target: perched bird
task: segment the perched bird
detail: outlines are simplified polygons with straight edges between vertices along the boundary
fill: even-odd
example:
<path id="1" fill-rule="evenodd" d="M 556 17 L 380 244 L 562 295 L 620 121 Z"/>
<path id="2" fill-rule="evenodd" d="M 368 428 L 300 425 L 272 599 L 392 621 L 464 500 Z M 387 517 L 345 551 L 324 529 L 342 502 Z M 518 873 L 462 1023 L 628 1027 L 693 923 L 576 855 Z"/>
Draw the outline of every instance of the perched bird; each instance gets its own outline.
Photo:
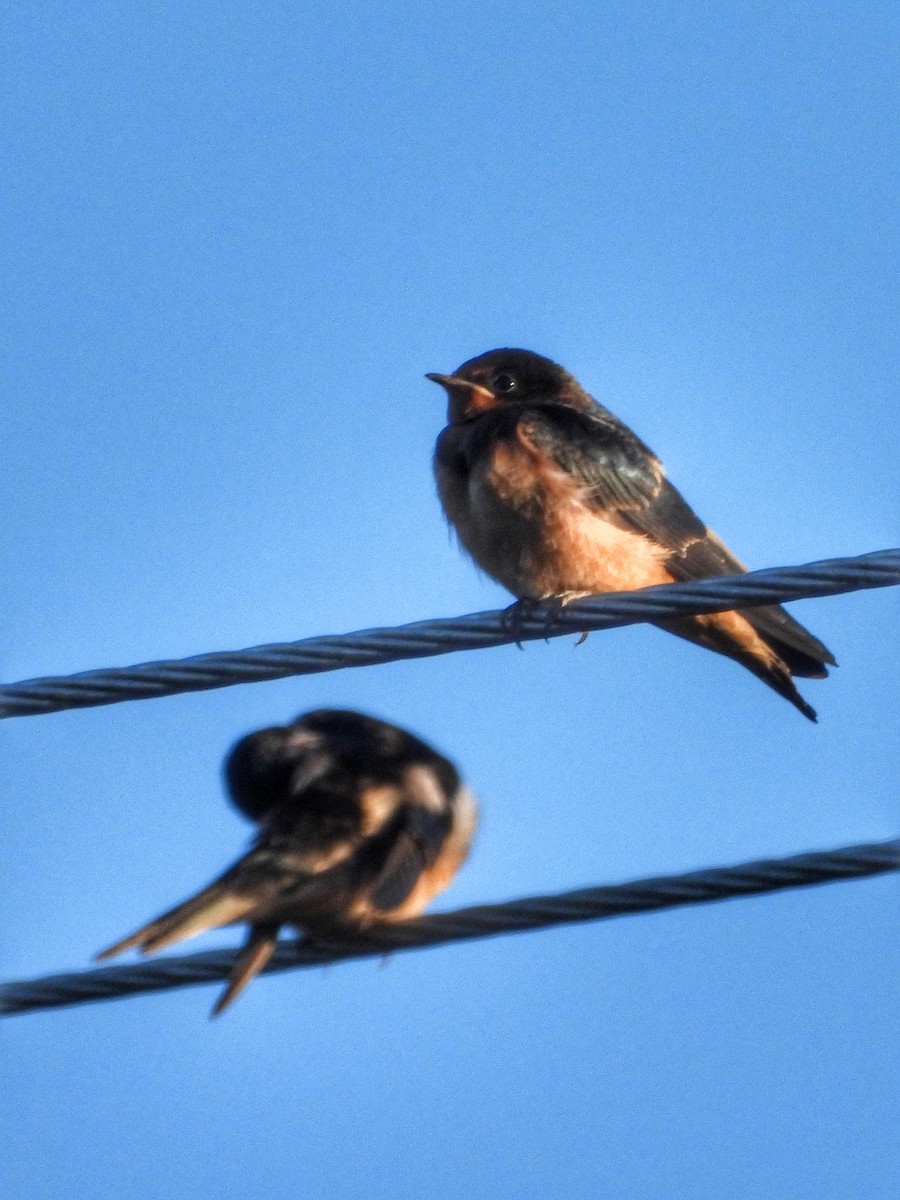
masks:
<path id="1" fill-rule="evenodd" d="M 378 921 L 398 921 L 420 914 L 435 895 L 448 887 L 467 855 L 477 823 L 477 806 L 454 766 L 423 741 L 397 726 L 352 711 L 316 710 L 287 725 L 263 729 L 243 737 L 230 751 L 223 770 L 233 805 L 260 827 L 251 849 L 206 888 L 96 956 L 103 960 L 135 947 L 148 954 L 207 930 L 235 923 L 248 923 L 248 937 L 212 1014 L 220 1013 L 266 964 L 274 949 L 280 926 L 287 924 L 311 933 L 361 928 Z"/>
<path id="2" fill-rule="evenodd" d="M 563 603 L 585 595 L 744 572 L 745 568 L 696 515 L 666 478 L 661 462 L 627 426 L 593 399 L 567 370 L 540 355 L 520 349 L 496 349 L 463 363 L 452 375 L 429 374 L 448 394 L 448 423 L 437 439 L 434 466 L 441 503 L 464 548 L 481 568 L 525 602 L 555 599 Z M 835 660 L 827 648 L 778 606 L 659 621 L 662 628 L 738 661 L 814 721 L 817 716 L 796 689 L 791 676 L 822 678 Z"/>

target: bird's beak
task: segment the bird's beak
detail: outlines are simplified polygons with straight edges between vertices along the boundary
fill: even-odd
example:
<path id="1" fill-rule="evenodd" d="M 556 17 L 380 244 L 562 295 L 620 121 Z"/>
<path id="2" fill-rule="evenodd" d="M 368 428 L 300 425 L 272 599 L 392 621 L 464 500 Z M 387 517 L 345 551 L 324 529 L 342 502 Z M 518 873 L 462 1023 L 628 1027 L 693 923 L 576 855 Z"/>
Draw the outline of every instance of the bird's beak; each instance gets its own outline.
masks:
<path id="1" fill-rule="evenodd" d="M 449 399 L 448 414 L 451 422 L 470 418 L 497 406 L 500 402 L 495 394 L 486 387 L 458 376 L 435 373 L 426 373 L 426 378 L 441 385 L 446 391 Z"/>

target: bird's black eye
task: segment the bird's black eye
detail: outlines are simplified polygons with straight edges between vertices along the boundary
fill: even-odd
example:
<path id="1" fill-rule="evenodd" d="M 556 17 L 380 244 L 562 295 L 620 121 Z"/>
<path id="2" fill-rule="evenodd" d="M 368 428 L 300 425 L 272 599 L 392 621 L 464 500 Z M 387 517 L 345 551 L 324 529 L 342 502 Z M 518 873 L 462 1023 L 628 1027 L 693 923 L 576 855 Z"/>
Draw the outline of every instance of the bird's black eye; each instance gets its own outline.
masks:
<path id="1" fill-rule="evenodd" d="M 517 387 L 517 379 L 512 375 L 505 372 L 501 372 L 494 377 L 493 384 L 494 389 L 498 392 L 505 393 L 509 393 Z"/>

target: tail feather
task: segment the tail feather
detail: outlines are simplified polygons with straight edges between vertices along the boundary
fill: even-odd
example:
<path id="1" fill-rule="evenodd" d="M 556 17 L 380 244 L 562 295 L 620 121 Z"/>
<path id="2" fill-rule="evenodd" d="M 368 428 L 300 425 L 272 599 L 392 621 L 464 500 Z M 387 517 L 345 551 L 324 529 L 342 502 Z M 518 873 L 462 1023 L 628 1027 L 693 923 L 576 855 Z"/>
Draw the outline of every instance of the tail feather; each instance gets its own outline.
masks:
<path id="1" fill-rule="evenodd" d="M 234 923 L 246 917 L 258 905 L 258 896 L 233 892 L 221 881 L 216 881 L 193 897 L 164 913 L 132 934 L 108 947 L 95 956 L 97 960 L 105 960 L 136 947 L 143 953 L 152 953 L 211 929 Z"/>
<path id="2" fill-rule="evenodd" d="M 817 723 L 818 719 L 816 711 L 805 699 L 794 684 L 791 672 L 780 657 L 774 656 L 772 662 L 764 662 L 750 655 L 733 654 L 734 658 L 780 695 L 792 704 L 812 722 Z"/>
<path id="3" fill-rule="evenodd" d="M 817 722 L 817 714 L 800 693 L 793 682 L 791 663 L 781 656 L 777 647 L 750 622 L 749 613 L 727 612 L 706 616 L 686 618 L 656 623 L 661 627 L 674 634 L 731 658 L 741 664 L 794 706 L 812 722 Z"/>
<path id="4" fill-rule="evenodd" d="M 828 673 L 827 666 L 837 666 L 836 660 L 826 646 L 795 620 L 782 608 L 775 606 L 765 606 L 741 611 L 742 614 L 764 640 L 783 661 L 793 675 L 808 678 L 826 678 Z"/>
<path id="5" fill-rule="evenodd" d="M 260 924 L 252 927 L 245 946 L 237 958 L 229 974 L 226 987 L 211 1010 L 211 1018 L 217 1017 L 230 1005 L 265 966 L 271 957 L 277 944 L 279 924 Z"/>

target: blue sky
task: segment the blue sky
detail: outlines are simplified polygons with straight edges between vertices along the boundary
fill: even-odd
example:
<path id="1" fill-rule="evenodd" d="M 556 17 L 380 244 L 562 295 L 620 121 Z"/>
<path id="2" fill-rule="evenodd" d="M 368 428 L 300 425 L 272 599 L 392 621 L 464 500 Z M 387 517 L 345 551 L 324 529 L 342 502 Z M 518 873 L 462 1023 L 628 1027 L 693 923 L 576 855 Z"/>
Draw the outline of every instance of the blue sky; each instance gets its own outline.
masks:
<path id="1" fill-rule="evenodd" d="M 898 545 L 898 148 L 900 22 L 895 5 L 509 4 L 471 5 L 148 4 L 23 7 L 4 16 L 0 238 L 3 314 L 0 560 L 6 580 L 0 674 L 10 680 L 479 610 L 508 602 L 452 544 L 435 498 L 429 456 L 444 417 L 441 392 L 422 378 L 496 345 L 523 345 L 560 360 L 658 452 L 686 497 L 744 561 L 761 568 Z M 331 1197 L 525 1196 L 889 1198 L 898 1172 L 898 883 L 892 878 L 409 955 L 259 981 L 221 1022 L 205 1021 L 213 991 L 197 989 L 3 1022 L 0 1186 L 7 1197 L 289 1197 L 325 1189 Z M 472 859 L 442 902 L 448 907 L 897 835 L 898 593 L 884 590 L 794 606 L 837 656 L 841 669 L 802 688 L 821 716 L 816 728 L 737 666 L 646 627 L 594 635 L 578 650 L 565 640 L 1 724 L 0 976 L 9 979 L 87 966 L 93 952 L 202 884 L 243 847 L 248 830 L 223 803 L 218 764 L 239 734 L 323 704 L 356 707 L 412 727 L 456 760 L 483 803 L 483 824 Z"/>

